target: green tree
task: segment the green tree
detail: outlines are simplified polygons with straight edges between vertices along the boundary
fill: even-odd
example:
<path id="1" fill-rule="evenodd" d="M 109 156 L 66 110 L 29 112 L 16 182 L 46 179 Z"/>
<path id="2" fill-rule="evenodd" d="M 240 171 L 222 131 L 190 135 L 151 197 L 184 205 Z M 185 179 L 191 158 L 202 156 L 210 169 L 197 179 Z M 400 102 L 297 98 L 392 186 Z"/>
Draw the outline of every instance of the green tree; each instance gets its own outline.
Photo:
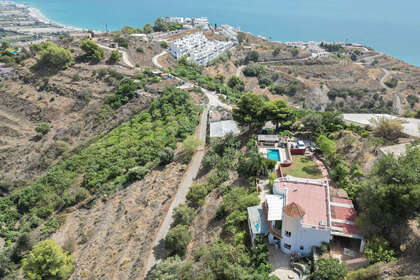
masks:
<path id="1" fill-rule="evenodd" d="M 305 129 L 312 132 L 314 135 L 318 135 L 322 133 L 324 129 L 323 128 L 323 119 L 321 114 L 317 113 L 311 113 L 307 115 L 302 119 L 302 125 L 303 123 Z"/>
<path id="2" fill-rule="evenodd" d="M 192 239 L 192 236 L 187 225 L 178 225 L 170 229 L 165 238 L 165 248 L 170 251 L 171 251 L 172 254 L 176 254 L 181 256 L 185 256 L 187 246 Z"/>
<path id="3" fill-rule="evenodd" d="M 175 208 L 174 209 L 173 217 L 175 225 L 181 224 L 182 225 L 191 225 L 192 222 L 195 216 L 195 211 L 193 208 L 189 207 L 185 204 L 181 204 Z"/>
<path id="4" fill-rule="evenodd" d="M 27 279 L 36 280 L 42 280 L 46 279 L 57 280 L 61 280 L 68 279 L 74 270 L 74 263 L 75 265 L 74 257 L 63 252 L 62 248 L 57 245 L 53 240 L 47 240 L 41 242 L 34 246 L 31 252 L 27 255 L 26 255 L 22 261 L 22 271 Z"/>
<path id="5" fill-rule="evenodd" d="M 113 50 L 112 49 L 111 54 L 108 61 L 110 64 L 114 64 L 118 63 L 121 59 L 121 55 L 117 50 Z"/>
<path id="6" fill-rule="evenodd" d="M 260 128 L 264 125 L 266 118 L 264 114 L 264 99 L 259 95 L 252 93 L 245 93 L 240 99 L 238 103 L 236 108 L 233 109 L 233 118 L 239 125 L 244 126 L 248 126 L 249 129 L 255 129 Z"/>
<path id="7" fill-rule="evenodd" d="M 276 134 L 281 124 L 282 129 L 287 129 L 294 123 L 295 119 L 295 115 L 294 111 L 287 103 L 287 102 L 281 99 L 277 99 L 279 100 L 274 100 L 265 102 L 264 107 L 264 114 L 267 121 L 271 121 L 276 124 Z"/>
<path id="8" fill-rule="evenodd" d="M 376 161 L 368 180 L 364 183 L 364 187 L 358 198 L 358 202 L 360 210 L 357 222 L 366 236 L 372 236 L 381 235 L 391 241 L 396 242 L 392 245 L 399 246 L 402 239 L 396 238 L 392 238 L 394 232 L 406 224 L 409 219 L 414 218 L 417 212 L 420 211 L 420 148 L 408 148 L 406 155 L 395 158 L 392 154 L 383 156 Z"/>
<path id="9" fill-rule="evenodd" d="M 245 88 L 245 83 L 240 78 L 236 76 L 232 76 L 228 81 L 227 84 L 230 88 L 235 89 L 239 91 L 243 91 Z"/>
<path id="10" fill-rule="evenodd" d="M 329 259 L 319 259 L 315 264 L 315 270 L 311 275 L 311 279 L 318 280 L 340 280 L 344 279 L 347 273 L 347 270 L 345 264 L 340 264 L 339 260 L 331 258 Z"/>
<path id="11" fill-rule="evenodd" d="M 322 153 L 328 157 L 332 157 L 335 154 L 336 150 L 336 146 L 335 142 L 324 135 L 320 135 L 317 139 L 317 144 Z"/>
<path id="12" fill-rule="evenodd" d="M 152 25 L 148 23 L 146 24 L 145 25 L 143 29 L 144 33 L 149 34 L 153 32 L 154 30 Z"/>
<path id="13" fill-rule="evenodd" d="M 87 39 L 85 39 L 81 41 L 80 47 L 85 53 L 85 57 L 90 61 L 96 63 L 100 61 L 104 58 L 104 51 L 95 41 Z"/>
<path id="14" fill-rule="evenodd" d="M 64 69 L 69 67 L 73 62 L 73 58 L 69 50 L 64 49 L 59 47 L 53 43 L 48 42 L 48 44 L 44 44 L 40 52 L 40 58 L 37 65 L 39 68 L 46 67 L 54 69 Z"/>

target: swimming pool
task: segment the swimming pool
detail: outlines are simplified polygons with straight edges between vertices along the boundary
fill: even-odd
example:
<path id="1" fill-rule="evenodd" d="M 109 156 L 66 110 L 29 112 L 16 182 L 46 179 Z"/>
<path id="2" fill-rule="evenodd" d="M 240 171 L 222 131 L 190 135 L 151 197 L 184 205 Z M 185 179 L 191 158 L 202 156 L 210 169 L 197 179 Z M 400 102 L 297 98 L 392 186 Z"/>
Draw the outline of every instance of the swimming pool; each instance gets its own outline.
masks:
<path id="1" fill-rule="evenodd" d="M 279 150 L 275 149 L 271 149 L 269 150 L 268 150 L 267 154 L 267 158 L 273 160 L 278 161 L 279 163 L 280 159 L 280 155 Z"/>

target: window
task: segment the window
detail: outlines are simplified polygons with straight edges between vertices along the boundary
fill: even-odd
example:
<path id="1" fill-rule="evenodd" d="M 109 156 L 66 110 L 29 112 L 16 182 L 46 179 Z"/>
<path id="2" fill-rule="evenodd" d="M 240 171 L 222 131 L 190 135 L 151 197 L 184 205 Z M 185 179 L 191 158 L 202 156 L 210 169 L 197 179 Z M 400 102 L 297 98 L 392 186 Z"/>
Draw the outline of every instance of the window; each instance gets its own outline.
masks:
<path id="1" fill-rule="evenodd" d="M 303 251 L 304 250 L 304 246 L 300 246 L 300 250 Z"/>
<path id="2" fill-rule="evenodd" d="M 291 237 L 291 232 L 287 231 L 285 231 L 285 234 L 287 237 Z"/>
<path id="3" fill-rule="evenodd" d="M 284 243 L 284 247 L 289 250 L 291 249 L 291 245 L 290 245 L 286 243 Z"/>

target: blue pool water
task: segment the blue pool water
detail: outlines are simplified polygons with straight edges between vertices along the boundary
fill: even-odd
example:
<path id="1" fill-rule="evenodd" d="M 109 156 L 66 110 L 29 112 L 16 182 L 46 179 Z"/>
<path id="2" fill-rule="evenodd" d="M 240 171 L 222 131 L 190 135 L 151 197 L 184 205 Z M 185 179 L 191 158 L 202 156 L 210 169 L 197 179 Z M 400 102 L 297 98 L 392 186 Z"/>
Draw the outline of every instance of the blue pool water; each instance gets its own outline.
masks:
<path id="1" fill-rule="evenodd" d="M 278 163 L 280 160 L 280 155 L 279 150 L 271 149 L 273 150 L 268 150 L 267 154 L 267 158 L 273 160 L 277 161 Z"/>
<path id="2" fill-rule="evenodd" d="M 256 35 L 261 35 L 280 41 L 307 41 L 311 40 L 344 41 L 364 44 L 406 61 L 412 64 L 420 66 L 420 20 L 419 16 L 420 6 L 420 1 L 416 0 L 393 1 L 389 0 L 355 0 L 351 1 L 325 0 L 318 1 L 312 0 L 217 0 L 210 1 L 198 0 L 161 0 L 157 1 L 131 0 L 14 0 L 18 2 L 24 2 L 41 10 L 44 15 L 57 22 L 74 26 L 99 30 L 105 30 L 106 25 L 111 29 L 120 29 L 123 25 L 142 26 L 147 22 L 152 23 L 158 16 L 186 16 L 190 17 L 207 16 L 210 22 L 220 24 L 225 23 L 241 27 L 242 30 L 251 32 Z"/>

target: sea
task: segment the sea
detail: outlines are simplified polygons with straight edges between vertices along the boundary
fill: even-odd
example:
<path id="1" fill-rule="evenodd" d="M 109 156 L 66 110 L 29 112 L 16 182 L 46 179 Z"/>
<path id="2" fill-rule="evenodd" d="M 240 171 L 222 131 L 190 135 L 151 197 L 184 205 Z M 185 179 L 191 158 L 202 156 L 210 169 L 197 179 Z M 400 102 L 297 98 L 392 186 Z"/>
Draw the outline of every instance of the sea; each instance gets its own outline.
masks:
<path id="1" fill-rule="evenodd" d="M 194 17 L 207 17 L 212 24 L 229 24 L 256 35 L 260 35 L 274 41 L 327 41 L 359 43 L 403 60 L 413 65 L 420 66 L 420 0 L 353 0 L 349 1 L 337 0 L 40 0 L 22 1 L 17 1 L 39 9 L 45 16 L 54 21 L 62 24 L 94 30 L 117 30 L 126 25 L 141 27 L 147 23 L 153 23 L 157 17 L 171 16 Z"/>

